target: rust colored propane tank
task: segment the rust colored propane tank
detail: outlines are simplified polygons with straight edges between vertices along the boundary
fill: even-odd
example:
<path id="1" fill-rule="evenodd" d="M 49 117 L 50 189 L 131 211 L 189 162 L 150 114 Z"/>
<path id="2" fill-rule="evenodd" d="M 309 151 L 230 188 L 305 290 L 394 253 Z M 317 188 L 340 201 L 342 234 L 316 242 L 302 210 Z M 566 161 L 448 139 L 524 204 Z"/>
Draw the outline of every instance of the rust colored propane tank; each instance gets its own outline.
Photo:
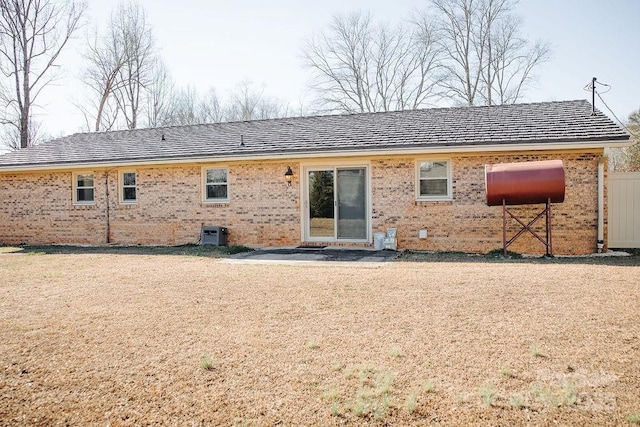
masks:
<path id="1" fill-rule="evenodd" d="M 514 163 L 492 164 L 485 165 L 485 177 L 486 199 L 488 207 L 502 205 L 504 199 L 507 205 L 538 204 L 546 203 L 549 198 L 552 203 L 563 203 L 565 195 L 565 176 L 562 160 L 550 160 L 548 161 L 538 161 Z"/>

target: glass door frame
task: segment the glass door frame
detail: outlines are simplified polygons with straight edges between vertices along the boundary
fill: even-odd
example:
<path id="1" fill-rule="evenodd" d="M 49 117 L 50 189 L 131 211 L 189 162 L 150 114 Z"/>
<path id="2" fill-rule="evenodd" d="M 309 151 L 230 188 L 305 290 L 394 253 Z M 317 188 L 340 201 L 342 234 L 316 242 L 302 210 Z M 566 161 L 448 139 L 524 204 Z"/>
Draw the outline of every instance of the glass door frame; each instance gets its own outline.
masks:
<path id="1" fill-rule="evenodd" d="M 301 212 L 301 236 L 303 242 L 352 243 L 371 243 L 372 233 L 371 229 L 372 213 L 371 180 L 370 175 L 371 165 L 367 162 L 325 162 L 321 163 L 311 163 L 301 164 L 302 177 L 301 188 L 302 195 Z M 348 238 L 338 238 L 338 208 L 337 204 L 338 196 L 337 182 L 338 178 L 338 170 L 343 169 L 356 169 L 361 167 L 365 172 L 365 187 L 364 191 L 365 209 L 366 234 L 365 238 L 360 239 Z M 334 233 L 333 237 L 310 237 L 309 185 L 309 171 L 334 171 Z"/>

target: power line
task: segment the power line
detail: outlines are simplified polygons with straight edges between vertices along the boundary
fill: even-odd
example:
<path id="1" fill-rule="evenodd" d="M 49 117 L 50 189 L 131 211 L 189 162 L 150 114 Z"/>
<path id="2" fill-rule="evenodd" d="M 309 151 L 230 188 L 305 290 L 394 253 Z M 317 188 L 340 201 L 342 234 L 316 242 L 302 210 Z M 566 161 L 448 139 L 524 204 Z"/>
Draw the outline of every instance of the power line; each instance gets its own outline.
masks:
<path id="1" fill-rule="evenodd" d="M 625 130 L 633 137 L 640 140 L 640 137 L 630 130 L 616 115 L 613 111 L 607 104 L 602 97 L 600 92 L 596 88 L 596 84 L 607 88 L 608 89 L 601 94 L 608 93 L 612 88 L 612 86 L 608 84 L 599 82 L 595 77 L 588 84 L 584 86 L 583 90 L 592 92 L 592 106 L 593 110 L 592 115 L 596 114 L 595 113 L 595 95 L 597 95 L 599 99 L 624 130 Z"/>
<path id="2" fill-rule="evenodd" d="M 618 122 L 629 134 L 635 138 L 639 138 L 639 136 L 637 135 L 628 128 L 615 114 L 612 110 L 607 104 L 601 96 L 601 95 L 596 89 L 595 91 L 596 94 L 603 104 Z"/>

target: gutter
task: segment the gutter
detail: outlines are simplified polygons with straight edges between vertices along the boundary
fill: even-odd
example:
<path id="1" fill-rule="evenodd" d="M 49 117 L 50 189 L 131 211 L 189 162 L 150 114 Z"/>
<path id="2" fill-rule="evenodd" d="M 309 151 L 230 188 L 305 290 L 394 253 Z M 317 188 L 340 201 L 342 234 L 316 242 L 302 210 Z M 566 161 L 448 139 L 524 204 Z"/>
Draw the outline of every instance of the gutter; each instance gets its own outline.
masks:
<path id="1" fill-rule="evenodd" d="M 428 155 L 470 153 L 495 153 L 521 151 L 543 151 L 566 150 L 605 149 L 612 147 L 627 147 L 633 144 L 630 140 L 611 140 L 582 143 L 507 144 L 458 146 L 422 147 L 415 147 L 400 149 L 396 148 L 365 150 L 361 149 L 340 151 L 327 150 L 298 153 L 273 153 L 238 155 L 183 156 L 172 158 L 164 158 L 118 159 L 107 161 L 96 161 L 29 164 L 0 166 L 0 172 L 7 172 L 80 169 L 161 165 L 176 164 L 245 161 L 275 161 L 297 159 L 323 158 L 363 157 L 398 155 Z"/>
<path id="2" fill-rule="evenodd" d="M 105 177 L 106 211 L 106 244 L 110 244 L 111 242 L 110 236 L 111 232 L 110 216 L 109 189 L 109 169 L 105 173 Z"/>

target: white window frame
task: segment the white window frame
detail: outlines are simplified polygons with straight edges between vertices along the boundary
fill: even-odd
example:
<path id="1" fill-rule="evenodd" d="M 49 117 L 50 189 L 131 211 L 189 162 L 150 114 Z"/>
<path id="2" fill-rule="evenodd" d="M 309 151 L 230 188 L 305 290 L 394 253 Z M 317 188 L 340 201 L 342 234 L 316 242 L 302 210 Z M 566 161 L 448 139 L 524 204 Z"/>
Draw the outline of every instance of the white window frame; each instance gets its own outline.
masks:
<path id="1" fill-rule="evenodd" d="M 120 186 L 119 191 L 120 189 L 120 204 L 136 204 L 138 200 L 138 175 L 137 171 L 133 170 L 122 170 L 119 174 Z M 129 185 L 125 186 L 125 182 L 124 177 L 125 174 L 134 174 L 135 178 L 135 183 L 133 186 Z M 125 188 L 134 188 L 136 199 L 125 199 Z"/>
<path id="2" fill-rule="evenodd" d="M 202 197 L 203 203 L 212 204 L 229 203 L 230 197 L 229 175 L 229 171 L 228 167 L 218 166 L 204 166 L 201 173 L 202 177 Z M 227 188 L 227 198 L 207 198 L 207 185 L 210 183 L 207 183 L 207 171 L 215 169 L 224 170 L 226 174 L 226 181 L 224 182 L 215 183 L 215 185 L 220 185 L 224 184 Z"/>
<path id="3" fill-rule="evenodd" d="M 453 201 L 452 180 L 452 160 L 439 158 L 437 159 L 430 159 L 419 159 L 416 161 L 415 174 L 415 196 L 417 201 Z M 438 162 L 446 163 L 447 167 L 447 173 L 446 177 L 447 181 L 447 195 L 435 195 L 431 196 L 427 195 L 423 195 L 420 193 L 421 189 L 420 182 L 421 184 L 420 167 L 422 162 L 429 162 L 433 163 Z M 436 179 L 442 179 L 441 177 Z"/>
<path id="4" fill-rule="evenodd" d="M 95 205 L 95 182 L 96 180 L 95 173 L 91 171 L 86 171 L 84 172 L 75 172 L 72 174 L 73 184 L 72 182 L 73 196 L 73 201 L 74 205 Z M 78 200 L 78 189 L 89 189 L 93 190 L 93 200 L 90 201 Z M 78 176 L 91 175 L 93 179 L 93 186 L 89 187 L 78 187 Z"/>
<path id="5" fill-rule="evenodd" d="M 300 204 L 301 242 L 319 242 L 354 243 L 373 242 L 372 224 L 373 208 L 372 177 L 371 177 L 373 168 L 370 161 L 365 162 L 359 161 L 337 161 L 333 162 L 319 161 L 315 162 L 311 161 L 306 163 L 302 163 L 300 169 L 302 174 L 301 178 L 300 197 L 304 202 Z M 314 238 L 309 235 L 309 217 L 308 213 L 309 205 L 309 180 L 308 175 L 310 170 L 332 170 L 336 171 L 342 168 L 365 168 L 366 180 L 366 225 L 367 235 L 365 239 L 338 239 L 334 234 L 334 238 L 319 237 Z"/>

